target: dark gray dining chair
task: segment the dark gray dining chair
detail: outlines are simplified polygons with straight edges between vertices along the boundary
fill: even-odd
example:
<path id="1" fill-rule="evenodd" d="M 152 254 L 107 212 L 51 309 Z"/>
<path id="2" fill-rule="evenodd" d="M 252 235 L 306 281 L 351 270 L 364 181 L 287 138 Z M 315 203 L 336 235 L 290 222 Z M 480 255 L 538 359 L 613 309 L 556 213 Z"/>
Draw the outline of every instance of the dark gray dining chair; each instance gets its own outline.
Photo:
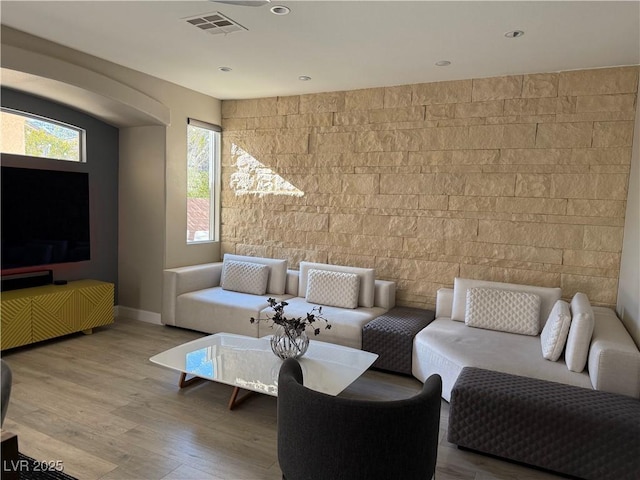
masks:
<path id="1" fill-rule="evenodd" d="M 428 378 L 419 394 L 407 399 L 388 401 L 371 401 L 335 397 L 304 388 L 302 370 L 297 360 L 289 359 L 283 362 L 279 375 L 277 412 L 278 434 L 278 460 L 285 480 L 388 480 L 393 479 L 414 480 L 427 480 L 434 477 L 436 464 L 439 430 L 442 382 L 440 376 L 434 375 Z"/>

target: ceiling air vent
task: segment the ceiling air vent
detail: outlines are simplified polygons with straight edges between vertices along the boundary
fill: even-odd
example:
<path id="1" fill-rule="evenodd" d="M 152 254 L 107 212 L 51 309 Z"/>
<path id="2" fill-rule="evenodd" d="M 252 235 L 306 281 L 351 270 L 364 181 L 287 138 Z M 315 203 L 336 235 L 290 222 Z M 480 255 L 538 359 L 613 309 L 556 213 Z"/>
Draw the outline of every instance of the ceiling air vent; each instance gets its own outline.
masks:
<path id="1" fill-rule="evenodd" d="M 205 32 L 213 35 L 218 34 L 227 34 L 235 32 L 249 30 L 228 17 L 227 17 L 219 12 L 215 12 L 185 19 L 187 23 L 192 25 Z"/>

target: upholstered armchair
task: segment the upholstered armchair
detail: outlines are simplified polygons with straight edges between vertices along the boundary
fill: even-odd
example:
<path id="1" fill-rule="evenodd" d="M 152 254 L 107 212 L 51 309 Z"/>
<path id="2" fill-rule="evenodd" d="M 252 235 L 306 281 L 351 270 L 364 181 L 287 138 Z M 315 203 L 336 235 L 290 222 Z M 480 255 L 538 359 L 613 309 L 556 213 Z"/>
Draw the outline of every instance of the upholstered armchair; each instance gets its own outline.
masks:
<path id="1" fill-rule="evenodd" d="M 11 390 L 12 382 L 12 374 L 11 370 L 9 366 L 5 361 L 0 359 L 0 364 L 1 382 L 0 389 L 1 400 L 0 404 L 1 410 L 1 421 L 0 425 L 3 424 L 8 407 Z"/>
<path id="2" fill-rule="evenodd" d="M 368 401 L 329 396 L 304 387 L 302 370 L 297 360 L 288 359 L 282 365 L 279 376 L 278 391 L 278 456 L 280 467 L 286 480 L 360 480 L 387 480 L 395 478 L 425 480 L 434 477 L 437 456 L 442 384 L 439 375 L 432 375 L 425 383 L 422 392 L 408 399 L 392 401 Z"/>

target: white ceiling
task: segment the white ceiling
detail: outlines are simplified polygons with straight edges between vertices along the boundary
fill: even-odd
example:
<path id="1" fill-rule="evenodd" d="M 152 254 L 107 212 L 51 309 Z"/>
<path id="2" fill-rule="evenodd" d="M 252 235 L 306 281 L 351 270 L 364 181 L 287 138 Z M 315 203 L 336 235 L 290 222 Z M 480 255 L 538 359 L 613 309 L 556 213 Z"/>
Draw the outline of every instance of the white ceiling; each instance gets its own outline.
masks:
<path id="1" fill-rule="evenodd" d="M 286 5 L 292 10 L 288 16 L 273 16 L 268 6 L 248 7 L 200 1 L 1 1 L 2 24 L 222 99 L 254 98 L 492 76 L 640 64 L 640 1 L 570 2 L 566 1 L 530 2 L 343 1 L 273 0 L 271 5 Z M 246 27 L 248 31 L 223 35 L 210 35 L 186 23 L 185 18 L 218 11 Z M 504 33 L 516 29 L 526 31 L 522 38 L 506 39 Z M 436 67 L 434 63 L 440 60 L 452 61 L 449 67 Z M 312 76 L 311 82 L 298 81 L 300 75 Z M 222 65 L 234 70 L 225 74 L 217 69 Z"/>

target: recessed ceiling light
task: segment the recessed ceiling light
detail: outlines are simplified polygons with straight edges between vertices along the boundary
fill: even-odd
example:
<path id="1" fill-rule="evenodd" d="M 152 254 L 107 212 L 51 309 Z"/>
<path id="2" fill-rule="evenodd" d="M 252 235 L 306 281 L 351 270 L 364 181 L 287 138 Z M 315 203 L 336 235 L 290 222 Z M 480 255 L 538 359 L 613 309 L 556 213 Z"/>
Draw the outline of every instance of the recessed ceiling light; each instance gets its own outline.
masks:
<path id="1" fill-rule="evenodd" d="M 451 62 L 447 60 L 442 60 L 435 62 L 435 65 L 441 67 L 443 67 L 451 65 Z"/>
<path id="2" fill-rule="evenodd" d="M 222 72 L 228 72 L 232 71 L 232 67 L 222 66 L 217 68 L 219 69 L 218 70 Z"/>
<path id="3" fill-rule="evenodd" d="M 525 32 L 521 30 L 514 30 L 505 33 L 504 36 L 508 38 L 518 38 L 523 36 Z"/>
<path id="4" fill-rule="evenodd" d="M 302 75 L 297 78 L 301 81 L 310 81 L 311 79 L 311 77 L 310 76 Z"/>
<path id="5" fill-rule="evenodd" d="M 280 5 L 277 5 L 272 7 L 271 6 L 270 10 L 273 14 L 283 16 L 281 15 L 286 15 L 290 13 L 290 9 L 288 7 Z"/>

